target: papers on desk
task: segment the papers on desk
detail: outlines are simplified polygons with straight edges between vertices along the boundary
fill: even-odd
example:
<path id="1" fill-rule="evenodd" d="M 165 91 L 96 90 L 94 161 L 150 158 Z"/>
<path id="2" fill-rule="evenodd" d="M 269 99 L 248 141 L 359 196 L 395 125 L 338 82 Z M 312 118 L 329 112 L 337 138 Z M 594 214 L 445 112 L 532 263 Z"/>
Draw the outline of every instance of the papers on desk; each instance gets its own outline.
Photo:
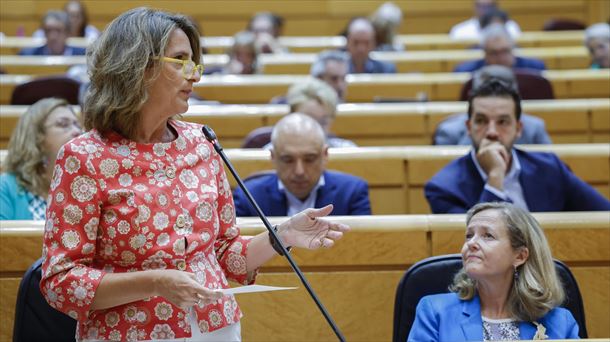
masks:
<path id="1" fill-rule="evenodd" d="M 231 295 L 248 293 L 263 292 L 273 291 L 290 290 L 297 289 L 297 287 L 280 287 L 261 285 L 248 285 L 239 287 L 223 289 L 219 290 L 225 295 Z"/>

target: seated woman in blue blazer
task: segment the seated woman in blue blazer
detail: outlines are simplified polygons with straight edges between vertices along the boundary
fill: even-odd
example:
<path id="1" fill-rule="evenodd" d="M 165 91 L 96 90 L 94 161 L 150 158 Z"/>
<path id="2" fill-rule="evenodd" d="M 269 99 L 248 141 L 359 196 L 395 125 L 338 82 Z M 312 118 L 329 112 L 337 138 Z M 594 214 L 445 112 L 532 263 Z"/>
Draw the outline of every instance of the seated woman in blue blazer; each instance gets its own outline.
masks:
<path id="1" fill-rule="evenodd" d="M 449 293 L 423 297 L 417 306 L 415 319 L 407 341 L 453 341 L 559 339 L 578 338 L 579 327 L 569 311 L 558 307 L 564 300 L 564 291 L 556 273 L 549 246 L 543 232 L 538 223 L 529 213 L 509 203 L 480 203 L 467 212 L 467 226 L 464 244 L 462 248 L 463 267 L 455 277 Z"/>

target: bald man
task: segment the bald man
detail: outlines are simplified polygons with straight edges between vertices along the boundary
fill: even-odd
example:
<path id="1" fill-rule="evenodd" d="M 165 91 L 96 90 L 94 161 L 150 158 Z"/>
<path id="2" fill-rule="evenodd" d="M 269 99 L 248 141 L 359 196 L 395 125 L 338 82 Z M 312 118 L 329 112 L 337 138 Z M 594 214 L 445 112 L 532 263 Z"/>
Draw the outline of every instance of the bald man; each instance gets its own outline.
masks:
<path id="1" fill-rule="evenodd" d="M 369 53 L 374 50 L 376 46 L 375 31 L 371 22 L 365 18 L 356 18 L 350 23 L 346 32 L 347 44 L 346 49 L 350 56 L 349 73 L 396 73 L 396 68 L 394 64 L 386 62 L 374 60 L 369 57 Z"/>
<path id="2" fill-rule="evenodd" d="M 332 215 L 371 215 L 367 182 L 362 179 L 348 174 L 326 170 L 328 155 L 328 147 L 325 141 L 325 134 L 318 122 L 309 116 L 301 113 L 293 113 L 282 118 L 274 127 L 272 134 L 272 143 L 271 158 L 276 172 L 263 174 L 246 180 L 245 184 L 265 214 L 269 216 L 289 216 L 306 208 L 321 207 L 332 203 L 334 207 Z M 233 193 L 237 216 L 257 216 L 242 190 L 238 188 Z"/>

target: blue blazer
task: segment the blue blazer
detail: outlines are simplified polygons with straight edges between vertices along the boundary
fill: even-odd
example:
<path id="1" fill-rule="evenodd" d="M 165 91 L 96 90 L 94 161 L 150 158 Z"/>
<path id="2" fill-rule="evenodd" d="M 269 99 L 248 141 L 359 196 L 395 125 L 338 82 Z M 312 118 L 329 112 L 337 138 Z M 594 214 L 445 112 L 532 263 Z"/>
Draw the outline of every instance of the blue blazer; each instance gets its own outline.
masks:
<path id="1" fill-rule="evenodd" d="M 465 122 L 468 117 L 467 112 L 450 116 L 437 125 L 434 135 L 434 145 L 471 145 L 472 141 L 468 133 Z M 514 142 L 517 144 L 551 144 L 552 142 L 546 130 L 544 120 L 537 117 L 522 113 L 520 119 L 523 124 L 522 135 Z"/>
<path id="2" fill-rule="evenodd" d="M 526 152 L 515 148 L 521 167 L 519 179 L 529 211 L 534 212 L 577 211 L 605 211 L 610 210 L 610 202 L 592 187 L 574 175 L 562 161 L 555 154 L 540 152 Z M 491 192 L 484 189 L 485 184 L 469 153 L 464 156 L 451 162 L 428 181 L 425 186 L 425 195 L 433 213 L 437 214 L 448 213 L 464 213 L 474 205 L 483 202 L 504 201 Z"/>
<path id="3" fill-rule="evenodd" d="M 371 213 L 367 183 L 362 179 L 352 175 L 334 171 L 324 171 L 325 185 L 319 188 L 315 205 L 316 209 L 333 203 L 334 208 L 331 215 L 370 215 Z M 279 191 L 277 174 L 272 173 L 246 180 L 245 184 L 265 215 L 272 216 L 287 216 L 287 200 L 285 194 Z M 233 192 L 236 216 L 258 216 L 248 201 L 242 190 L 238 188 Z"/>
<path id="4" fill-rule="evenodd" d="M 388 62 L 375 60 L 370 58 L 365 62 L 365 69 L 364 73 L 396 73 L 396 66 L 393 64 Z M 357 73 L 353 70 L 356 69 L 350 59 L 348 73 Z"/>
<path id="5" fill-rule="evenodd" d="M 537 71 L 541 71 L 545 70 L 545 65 L 543 61 L 538 59 L 533 58 L 515 57 L 515 62 L 512 67 L 514 69 L 528 69 Z M 484 59 L 479 59 L 479 60 L 463 62 L 455 67 L 454 72 L 473 72 L 485 66 L 486 65 Z"/>
<path id="6" fill-rule="evenodd" d="M 422 298 L 417 306 L 415 319 L 408 337 L 408 341 L 418 342 L 441 341 L 459 342 L 464 341 L 483 341 L 483 327 L 480 308 L 480 301 L 478 295 L 467 301 L 462 300 L 454 293 L 446 293 L 444 294 L 430 295 Z M 570 311 L 563 308 L 554 308 L 537 322 L 544 326 L 549 339 L 578 339 L 579 328 Z M 521 340 L 532 340 L 536 332 L 536 326 L 530 322 L 520 322 L 519 327 Z"/>
<path id="7" fill-rule="evenodd" d="M 28 48 L 23 49 L 17 54 L 27 56 L 48 56 L 49 52 L 46 45 L 38 47 Z M 81 55 L 86 55 L 86 48 L 76 47 L 66 45 L 65 49 L 70 50 L 68 54 L 66 54 L 64 49 L 64 55 L 70 55 L 74 56 Z"/>

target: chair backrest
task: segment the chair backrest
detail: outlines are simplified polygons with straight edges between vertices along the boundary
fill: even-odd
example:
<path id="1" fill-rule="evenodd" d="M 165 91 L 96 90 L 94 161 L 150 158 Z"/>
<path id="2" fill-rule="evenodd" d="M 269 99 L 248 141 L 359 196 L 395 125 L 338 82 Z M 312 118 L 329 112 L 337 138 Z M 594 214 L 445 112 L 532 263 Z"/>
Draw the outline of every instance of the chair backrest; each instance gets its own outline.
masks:
<path id="1" fill-rule="evenodd" d="M 539 74 L 524 70 L 514 69 L 513 71 L 517 80 L 519 92 L 523 100 L 531 100 L 554 99 L 554 94 L 552 84 L 545 78 Z M 468 101 L 470 91 L 472 87 L 472 78 L 462 86 L 460 97 L 460 101 Z"/>
<path id="2" fill-rule="evenodd" d="M 13 90 L 11 101 L 11 105 L 30 105 L 43 98 L 52 97 L 63 98 L 71 104 L 78 105 L 80 82 L 64 76 L 50 76 L 36 79 L 19 85 Z"/>
<path id="3" fill-rule="evenodd" d="M 261 148 L 271 142 L 271 134 L 274 126 L 265 126 L 257 128 L 252 131 L 245 137 L 241 147 L 244 148 Z"/>
<path id="4" fill-rule="evenodd" d="M 572 19 L 568 19 L 552 18 L 545 22 L 543 27 L 543 31 L 555 31 L 578 30 L 584 30 L 586 27 L 584 23 L 580 21 Z"/>
<path id="5" fill-rule="evenodd" d="M 39 286 L 41 278 L 41 270 L 42 258 L 40 258 L 27 270 L 22 279 L 18 290 L 15 314 L 13 336 L 13 342 L 46 341 L 75 341 L 76 321 L 70 317 L 51 307 L 46 301 L 42 295 Z"/>
<path id="6" fill-rule="evenodd" d="M 462 268 L 462 259 L 460 254 L 451 254 L 427 258 L 415 264 L 407 270 L 401 279 L 397 288 L 395 300 L 394 315 L 393 342 L 402 342 L 406 341 L 415 317 L 416 307 L 422 297 L 429 295 L 449 292 L 448 288 L 452 282 L 454 275 Z M 579 334 L 581 338 L 587 338 L 584 309 L 581 295 L 576 280 L 567 266 L 560 261 L 554 260 L 558 275 L 564 287 L 566 299 L 562 306 L 571 312 L 579 326 L 580 330 Z"/>

